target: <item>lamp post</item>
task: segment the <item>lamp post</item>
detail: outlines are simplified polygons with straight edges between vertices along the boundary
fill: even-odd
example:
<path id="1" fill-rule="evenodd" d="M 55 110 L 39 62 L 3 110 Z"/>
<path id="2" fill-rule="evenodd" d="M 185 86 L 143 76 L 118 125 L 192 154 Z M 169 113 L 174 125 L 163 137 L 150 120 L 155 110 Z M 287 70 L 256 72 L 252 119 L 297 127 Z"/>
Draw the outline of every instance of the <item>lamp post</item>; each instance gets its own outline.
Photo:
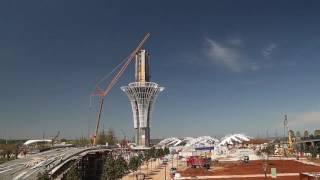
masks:
<path id="1" fill-rule="evenodd" d="M 174 154 L 172 154 L 172 168 L 173 166 Z"/>
<path id="2" fill-rule="evenodd" d="M 167 164 L 165 164 L 165 180 L 166 180 L 166 168 Z"/>
<path id="3" fill-rule="evenodd" d="M 176 169 L 178 169 L 178 164 L 179 154 L 177 152 L 177 164 Z"/>

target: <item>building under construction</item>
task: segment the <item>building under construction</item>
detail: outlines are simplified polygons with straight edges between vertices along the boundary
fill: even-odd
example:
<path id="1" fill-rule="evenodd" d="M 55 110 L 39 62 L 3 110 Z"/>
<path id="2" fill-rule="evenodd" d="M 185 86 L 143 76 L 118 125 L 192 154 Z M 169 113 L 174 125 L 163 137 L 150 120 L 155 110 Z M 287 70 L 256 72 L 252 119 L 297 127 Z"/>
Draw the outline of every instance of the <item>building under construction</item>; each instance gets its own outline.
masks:
<path id="1" fill-rule="evenodd" d="M 154 103 L 158 94 L 165 88 L 160 86 L 154 82 L 150 82 L 149 54 L 146 50 L 142 49 L 136 53 L 135 60 L 135 82 L 129 83 L 129 85 L 121 88 L 128 96 L 131 103 L 133 115 L 134 129 L 135 127 L 136 133 L 135 140 L 137 145 L 144 146 L 150 146 L 150 127 L 151 115 Z"/>

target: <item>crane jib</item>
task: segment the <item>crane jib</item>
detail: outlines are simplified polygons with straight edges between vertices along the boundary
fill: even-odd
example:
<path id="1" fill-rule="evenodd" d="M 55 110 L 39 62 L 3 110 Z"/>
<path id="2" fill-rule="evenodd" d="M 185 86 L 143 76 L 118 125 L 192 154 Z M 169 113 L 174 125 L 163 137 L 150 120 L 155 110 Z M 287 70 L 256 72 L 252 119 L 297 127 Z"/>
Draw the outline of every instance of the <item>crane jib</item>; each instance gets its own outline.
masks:
<path id="1" fill-rule="evenodd" d="M 105 91 L 101 94 L 98 95 L 101 96 L 100 107 L 98 115 L 97 123 L 96 128 L 95 134 L 93 138 L 93 145 L 96 145 L 96 139 L 98 134 L 100 122 L 103 105 L 104 99 L 104 97 L 108 95 L 108 94 L 116 83 L 117 83 L 119 79 L 127 68 L 130 63 L 135 56 L 136 54 L 141 48 L 150 36 L 150 33 L 147 33 L 135 49 L 130 54 L 126 62 L 121 68 L 119 71 L 114 77 L 110 83 L 107 87 Z"/>

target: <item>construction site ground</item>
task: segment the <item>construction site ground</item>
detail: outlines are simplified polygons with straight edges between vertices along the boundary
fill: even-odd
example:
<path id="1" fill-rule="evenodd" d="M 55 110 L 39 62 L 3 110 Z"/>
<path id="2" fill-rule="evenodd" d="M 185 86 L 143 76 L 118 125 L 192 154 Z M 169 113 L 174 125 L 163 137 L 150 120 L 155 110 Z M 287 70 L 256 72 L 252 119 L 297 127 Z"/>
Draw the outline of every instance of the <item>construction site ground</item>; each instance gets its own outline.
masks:
<path id="1" fill-rule="evenodd" d="M 145 162 L 137 172 L 131 173 L 126 176 L 121 179 L 123 180 L 136 180 L 136 178 L 135 178 L 137 173 L 142 173 L 146 175 L 146 180 L 170 180 L 170 171 L 171 167 L 173 167 L 177 168 L 177 163 L 178 165 L 178 169 L 185 169 L 186 167 L 186 163 L 181 161 L 177 161 L 176 157 L 172 162 L 170 159 L 166 165 L 160 163 L 160 161 L 155 161 L 152 163 L 152 167 L 151 169 L 151 164 L 149 161 L 148 169 L 146 164 Z"/>
<path id="2" fill-rule="evenodd" d="M 214 163 L 213 167 L 208 170 L 201 168 L 188 168 L 179 171 L 182 177 L 191 178 L 193 177 L 199 179 L 242 179 L 240 180 L 249 179 L 264 179 L 264 161 L 258 160 L 253 161 L 249 161 L 249 163 L 244 163 L 239 161 L 233 162 L 222 162 Z M 313 165 L 293 160 L 269 160 L 267 164 L 267 174 L 271 180 L 271 168 L 276 168 L 277 175 L 278 175 L 277 179 L 284 180 L 289 180 L 299 179 L 299 172 L 320 172 L 320 166 Z"/>

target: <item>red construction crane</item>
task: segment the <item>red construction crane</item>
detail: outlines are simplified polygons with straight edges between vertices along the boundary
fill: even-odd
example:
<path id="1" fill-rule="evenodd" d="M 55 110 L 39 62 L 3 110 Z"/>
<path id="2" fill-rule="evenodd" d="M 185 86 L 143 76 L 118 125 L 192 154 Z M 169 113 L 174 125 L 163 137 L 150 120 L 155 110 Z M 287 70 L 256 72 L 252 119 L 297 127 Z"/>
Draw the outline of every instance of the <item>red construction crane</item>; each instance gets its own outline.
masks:
<path id="1" fill-rule="evenodd" d="M 96 145 L 97 136 L 98 134 L 101 116 L 103 106 L 104 102 L 104 98 L 106 97 L 113 87 L 117 82 L 127 68 L 130 63 L 135 56 L 136 54 L 142 47 L 149 37 L 151 33 L 147 33 L 138 45 L 130 54 L 126 59 L 125 63 L 123 65 L 116 75 L 115 75 L 110 83 L 105 90 L 104 90 L 98 86 L 96 88 L 96 94 L 95 92 L 94 96 L 99 96 L 100 98 L 100 106 L 98 114 L 96 127 L 95 134 L 93 138 L 93 145 Z"/>

